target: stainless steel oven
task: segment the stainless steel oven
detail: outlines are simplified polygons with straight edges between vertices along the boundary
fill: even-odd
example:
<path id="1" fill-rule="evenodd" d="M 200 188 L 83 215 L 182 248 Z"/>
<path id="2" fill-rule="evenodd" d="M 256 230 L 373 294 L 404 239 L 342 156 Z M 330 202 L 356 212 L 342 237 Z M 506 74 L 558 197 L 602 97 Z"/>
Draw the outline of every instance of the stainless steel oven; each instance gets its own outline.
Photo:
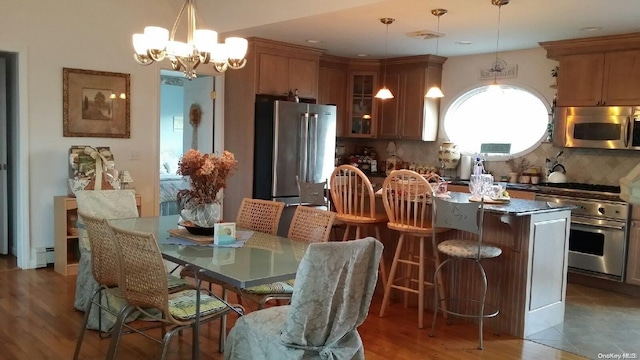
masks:
<path id="1" fill-rule="evenodd" d="M 568 262 L 569 270 L 618 281 L 623 281 L 625 272 L 628 240 L 629 205 L 622 201 L 613 201 L 553 195 L 536 195 L 536 200 L 566 204 L 575 205 L 576 209 L 572 210 L 569 244 L 569 255 Z"/>

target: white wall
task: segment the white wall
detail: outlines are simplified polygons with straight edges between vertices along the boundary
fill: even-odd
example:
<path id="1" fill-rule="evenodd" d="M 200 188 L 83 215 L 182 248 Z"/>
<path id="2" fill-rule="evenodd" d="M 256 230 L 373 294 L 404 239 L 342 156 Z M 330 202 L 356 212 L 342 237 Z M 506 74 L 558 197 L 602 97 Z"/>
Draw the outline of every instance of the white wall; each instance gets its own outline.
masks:
<path id="1" fill-rule="evenodd" d="M 159 83 L 159 68 L 157 64 L 145 67 L 138 65 L 132 58 L 131 33 L 142 31 L 146 24 L 172 24 L 176 14 L 167 1 L 141 0 L 80 1 L 68 0 L 45 1 L 31 0 L 12 1 L 0 0 L 0 50 L 22 49 L 19 56 L 26 56 L 27 84 L 19 84 L 20 88 L 28 85 L 26 116 L 20 115 L 21 126 L 27 127 L 29 144 L 28 157 L 30 178 L 29 189 L 30 248 L 53 245 L 53 196 L 67 194 L 66 181 L 68 174 L 68 148 L 73 145 L 110 146 L 115 156 L 117 168 L 128 169 L 136 182 L 136 190 L 143 198 L 143 214 L 150 215 L 157 212 L 154 199 L 157 195 Z M 62 67 L 126 73 L 131 74 L 131 139 L 96 138 L 66 138 L 62 136 Z"/>

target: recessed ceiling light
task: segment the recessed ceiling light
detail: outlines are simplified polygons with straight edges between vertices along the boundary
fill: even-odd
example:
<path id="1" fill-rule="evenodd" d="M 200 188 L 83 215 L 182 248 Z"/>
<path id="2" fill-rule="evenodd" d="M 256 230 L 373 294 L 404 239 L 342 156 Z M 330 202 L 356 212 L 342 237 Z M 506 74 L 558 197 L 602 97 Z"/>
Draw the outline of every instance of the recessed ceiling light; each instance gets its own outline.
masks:
<path id="1" fill-rule="evenodd" d="M 594 26 L 590 26 L 592 27 L 586 27 L 580 28 L 581 31 L 592 32 L 602 30 L 602 27 Z"/>
<path id="2" fill-rule="evenodd" d="M 308 43 L 319 43 L 322 41 L 313 39 L 309 39 L 305 41 Z"/>
<path id="3" fill-rule="evenodd" d="M 473 42 L 469 41 L 458 41 L 456 42 L 455 43 L 455 44 L 462 45 L 469 45 Z"/>
<path id="4" fill-rule="evenodd" d="M 359 57 L 367 57 L 368 55 L 369 54 L 360 53 L 356 55 Z"/>

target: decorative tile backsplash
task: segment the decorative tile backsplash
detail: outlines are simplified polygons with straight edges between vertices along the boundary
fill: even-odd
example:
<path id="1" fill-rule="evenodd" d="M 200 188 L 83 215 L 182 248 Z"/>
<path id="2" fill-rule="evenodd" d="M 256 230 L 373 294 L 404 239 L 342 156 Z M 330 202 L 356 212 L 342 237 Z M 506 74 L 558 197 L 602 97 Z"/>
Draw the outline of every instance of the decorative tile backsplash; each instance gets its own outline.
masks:
<path id="1" fill-rule="evenodd" d="M 542 143 L 537 149 L 525 156 L 532 166 L 538 166 L 544 171 L 546 158 L 554 159 L 558 151 L 564 151 L 559 160 L 567 170 L 567 181 L 572 182 L 619 186 L 619 179 L 629 173 L 640 161 L 640 151 L 589 149 L 566 148 L 556 147 L 549 143 Z M 438 167 L 438 160 L 437 155 L 440 142 L 428 142 L 396 140 L 397 156 L 404 161 L 412 162 L 425 165 Z M 379 160 L 384 160 L 389 156 L 386 151 L 389 140 L 375 140 L 343 139 L 338 142 L 344 144 L 347 154 L 355 152 L 359 146 L 374 146 L 377 152 Z M 497 178 L 510 172 L 509 166 L 503 161 L 487 161 L 484 168 Z"/>

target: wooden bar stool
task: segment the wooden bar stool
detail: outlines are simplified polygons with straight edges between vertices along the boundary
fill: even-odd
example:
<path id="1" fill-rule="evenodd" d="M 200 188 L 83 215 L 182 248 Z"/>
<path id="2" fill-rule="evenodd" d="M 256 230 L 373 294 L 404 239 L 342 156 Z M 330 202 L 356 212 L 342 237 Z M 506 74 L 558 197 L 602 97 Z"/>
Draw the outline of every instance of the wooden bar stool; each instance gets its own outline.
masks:
<path id="1" fill-rule="evenodd" d="M 444 293 L 444 289 L 441 276 L 432 282 L 425 280 L 426 262 L 427 261 L 425 239 L 433 236 L 433 231 L 430 209 L 430 202 L 432 194 L 432 187 L 426 178 L 414 171 L 406 170 L 395 170 L 385 179 L 382 189 L 383 201 L 389 220 L 387 225 L 389 229 L 397 230 L 400 234 L 384 294 L 380 315 L 382 318 L 389 303 L 392 288 L 405 292 L 404 303 L 408 307 L 408 294 L 413 293 L 418 295 L 418 327 L 423 329 L 424 301 L 424 293 L 427 288 L 436 289 L 442 298 Z M 440 261 L 436 247 L 432 240 L 432 250 L 434 266 L 433 271 L 439 266 Z M 399 266 L 403 268 L 403 274 L 398 276 Z"/>
<path id="2" fill-rule="evenodd" d="M 351 165 L 339 165 L 333 172 L 330 179 L 330 190 L 333 203 L 337 212 L 336 220 L 346 224 L 343 241 L 348 240 L 350 229 L 355 226 L 355 239 L 363 239 L 362 228 L 374 226 L 375 231 L 375 237 L 381 241 L 380 225 L 385 223 L 389 220 L 386 214 L 376 212 L 376 202 L 373 187 L 370 181 L 364 173 L 356 167 Z M 387 283 L 386 265 L 382 257 L 379 268 L 383 286 L 386 289 Z"/>

